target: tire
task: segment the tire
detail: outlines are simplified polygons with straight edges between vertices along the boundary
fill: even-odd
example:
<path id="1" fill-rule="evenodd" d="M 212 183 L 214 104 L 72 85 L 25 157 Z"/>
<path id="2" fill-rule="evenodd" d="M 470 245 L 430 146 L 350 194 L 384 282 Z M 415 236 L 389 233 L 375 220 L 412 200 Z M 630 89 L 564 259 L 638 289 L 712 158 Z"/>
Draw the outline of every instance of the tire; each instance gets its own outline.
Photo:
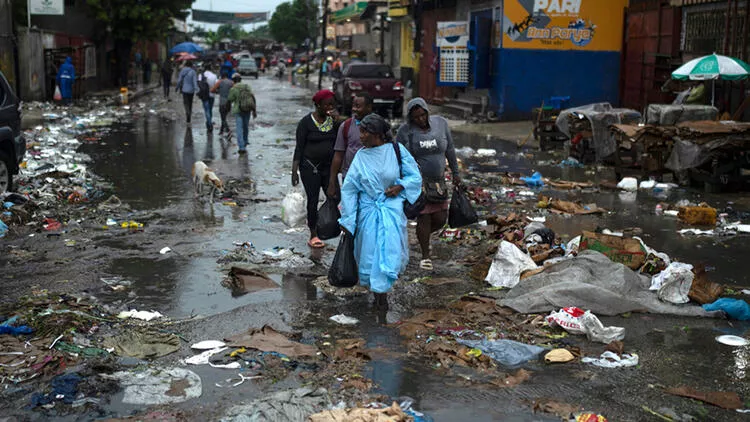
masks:
<path id="1" fill-rule="evenodd" d="M 13 176 L 10 169 L 14 166 L 10 158 L 4 153 L 0 151 L 0 193 L 12 190 L 13 184 Z"/>

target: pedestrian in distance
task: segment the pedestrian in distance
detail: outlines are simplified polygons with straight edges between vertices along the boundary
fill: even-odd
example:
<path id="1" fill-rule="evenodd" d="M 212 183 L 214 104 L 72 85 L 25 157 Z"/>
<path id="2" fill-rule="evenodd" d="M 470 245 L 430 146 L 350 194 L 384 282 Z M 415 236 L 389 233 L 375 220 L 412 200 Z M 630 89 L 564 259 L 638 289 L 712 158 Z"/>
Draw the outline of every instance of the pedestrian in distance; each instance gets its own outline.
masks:
<path id="1" fill-rule="evenodd" d="M 219 134 L 231 133 L 227 120 L 227 116 L 231 109 L 231 104 L 228 99 L 230 91 L 234 84 L 228 76 L 227 72 L 222 72 L 220 80 L 216 82 L 211 90 L 212 93 L 219 95 L 219 107 L 221 123 Z"/>
<path id="2" fill-rule="evenodd" d="M 59 86 L 63 104 L 67 105 L 72 102 L 72 91 L 75 80 L 75 69 L 72 63 L 72 57 L 66 57 L 65 61 L 59 68 L 56 79 L 58 86 Z"/>
<path id="3" fill-rule="evenodd" d="M 392 141 L 391 128 L 387 121 L 377 114 L 368 114 L 361 121 L 358 127 L 363 148 L 355 155 L 341 189 L 342 214 L 339 221 L 343 229 L 354 236 L 354 255 L 358 266 L 359 284 L 373 291 L 375 298 L 374 304 L 377 309 L 386 310 L 388 306 L 387 294 L 408 263 L 409 255 L 407 219 L 404 213 L 404 200 L 414 203 L 421 195 L 422 179 L 417 163 L 405 147 Z"/>
<path id="4" fill-rule="evenodd" d="M 445 164 L 447 159 L 451 169 L 453 184 L 457 186 L 461 184 L 455 150 L 451 132 L 445 119 L 439 116 L 430 115 L 426 102 L 421 98 L 417 97 L 407 103 L 407 122 L 400 127 L 397 133 L 397 141 L 407 148 L 418 164 L 422 175 L 426 205 L 417 219 L 417 235 L 422 252 L 421 269 L 431 271 L 433 267 L 430 251 L 430 238 L 431 234 L 440 230 L 446 223 L 449 205 L 449 193 L 445 181 Z"/>
<path id="5" fill-rule="evenodd" d="M 233 77 L 234 83 L 233 87 L 229 90 L 228 100 L 231 104 L 232 112 L 235 116 L 237 139 L 239 149 L 238 152 L 241 155 L 245 154 L 248 141 L 249 123 L 250 117 L 257 118 L 256 99 L 249 84 L 243 84 L 241 75 L 237 72 Z"/>
<path id="6" fill-rule="evenodd" d="M 296 147 L 294 153 L 292 167 L 292 185 L 297 187 L 301 178 L 307 198 L 307 223 L 310 230 L 310 238 L 307 245 L 313 248 L 322 248 L 326 245 L 317 235 L 318 205 L 321 189 L 327 194 L 336 138 L 340 124 L 339 116 L 335 106 L 335 94 L 329 90 L 320 90 L 312 98 L 316 109 L 305 116 L 299 121 L 296 132 Z"/>
<path id="7" fill-rule="evenodd" d="M 166 58 L 161 67 L 161 73 L 162 83 L 164 98 L 168 99 L 168 101 L 172 101 L 169 97 L 170 93 L 170 89 L 173 72 L 173 64 L 170 58 Z"/>
<path id="8" fill-rule="evenodd" d="M 220 72 L 226 72 L 229 78 L 233 80 L 234 72 L 234 65 L 229 54 L 225 54 L 225 60 L 222 64 L 220 70 Z"/>
<path id="9" fill-rule="evenodd" d="M 327 192 L 329 197 L 334 198 L 339 198 L 340 194 L 340 183 L 338 175 L 341 174 L 341 179 L 344 180 L 348 170 L 356 154 L 363 146 L 360 139 L 360 132 L 359 127 L 362 119 L 371 113 L 373 108 L 373 99 L 367 92 L 358 92 L 353 100 L 352 105 L 353 116 L 348 119 L 340 126 L 334 147 L 334 155 L 331 167 L 330 179 Z"/>
<path id="10" fill-rule="evenodd" d="M 148 58 L 150 57 L 146 56 L 143 62 L 143 80 L 145 85 L 151 84 L 150 83 L 151 76 L 152 70 L 152 61 Z"/>
<path id="11" fill-rule="evenodd" d="M 206 124 L 207 131 L 213 131 L 213 110 L 215 99 L 215 93 L 211 93 L 211 89 L 217 82 L 217 75 L 211 71 L 211 66 L 208 62 L 204 67 L 203 71 L 199 77 L 198 82 L 199 91 L 198 92 L 199 98 L 202 102 Z"/>
<path id="12" fill-rule="evenodd" d="M 195 95 L 198 91 L 198 85 L 197 74 L 193 67 L 192 62 L 188 60 L 185 63 L 179 74 L 177 85 L 177 90 L 182 93 L 187 123 L 191 123 L 191 120 L 193 101 Z"/>

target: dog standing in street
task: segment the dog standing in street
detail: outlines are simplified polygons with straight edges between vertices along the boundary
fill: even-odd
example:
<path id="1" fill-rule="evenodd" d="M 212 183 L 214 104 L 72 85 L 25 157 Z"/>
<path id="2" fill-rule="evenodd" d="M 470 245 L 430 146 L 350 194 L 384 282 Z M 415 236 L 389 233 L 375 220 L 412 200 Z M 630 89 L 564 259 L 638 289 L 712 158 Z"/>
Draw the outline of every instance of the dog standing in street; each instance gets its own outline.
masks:
<path id="1" fill-rule="evenodd" d="M 203 191 L 204 185 L 209 185 L 209 190 L 210 202 L 214 203 L 214 195 L 216 191 L 223 192 L 224 188 L 223 183 L 220 178 L 216 175 L 212 169 L 207 166 L 203 161 L 196 161 L 193 166 L 192 171 L 192 176 L 194 185 L 195 197 L 197 198 L 203 195 Z"/>

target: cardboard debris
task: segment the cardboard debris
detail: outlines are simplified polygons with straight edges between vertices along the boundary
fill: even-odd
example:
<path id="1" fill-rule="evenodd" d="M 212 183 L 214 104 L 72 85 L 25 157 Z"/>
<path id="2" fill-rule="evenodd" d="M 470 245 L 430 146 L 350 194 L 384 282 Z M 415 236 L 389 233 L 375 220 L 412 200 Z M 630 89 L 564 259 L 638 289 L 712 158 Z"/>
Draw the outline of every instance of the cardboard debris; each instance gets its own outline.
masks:
<path id="1" fill-rule="evenodd" d="M 623 264 L 633 270 L 638 270 L 645 263 L 647 252 L 639 240 L 635 239 L 584 231 L 578 251 L 589 250 L 597 251 L 605 255 L 614 262 Z"/>
<path id="2" fill-rule="evenodd" d="M 731 392 L 702 392 L 690 387 L 682 386 L 681 387 L 671 388 L 664 390 L 668 393 L 674 395 L 691 398 L 726 409 L 739 409 L 743 408 L 743 403 L 737 393 Z"/>
<path id="3" fill-rule="evenodd" d="M 404 413 L 398 404 L 394 402 L 391 407 L 383 409 L 372 409 L 364 408 L 342 409 L 328 410 L 314 414 L 309 417 L 309 422 L 405 422 L 412 421 L 413 418 Z"/>
<path id="4" fill-rule="evenodd" d="M 311 356 L 315 356 L 318 351 L 317 347 L 289 340 L 285 335 L 266 325 L 259 329 L 251 328 L 247 332 L 235 335 L 226 339 L 227 346 L 232 347 L 242 347 L 260 350 L 266 352 L 277 352 L 292 358 Z"/>

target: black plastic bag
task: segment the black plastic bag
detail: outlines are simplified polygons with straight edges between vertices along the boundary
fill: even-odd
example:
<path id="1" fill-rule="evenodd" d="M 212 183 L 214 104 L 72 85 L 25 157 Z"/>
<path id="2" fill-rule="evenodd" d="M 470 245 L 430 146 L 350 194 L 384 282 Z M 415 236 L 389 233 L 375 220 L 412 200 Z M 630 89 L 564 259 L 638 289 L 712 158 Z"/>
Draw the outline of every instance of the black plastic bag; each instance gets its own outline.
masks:
<path id="1" fill-rule="evenodd" d="M 478 221 L 478 217 L 469 200 L 464 189 L 459 187 L 455 187 L 450 204 L 448 221 L 450 228 L 455 228 L 467 226 L 475 223 Z"/>
<path id="2" fill-rule="evenodd" d="M 332 239 L 338 236 L 341 232 L 339 223 L 340 213 L 337 205 L 334 201 L 327 199 L 318 211 L 317 232 L 318 237 L 322 240 Z"/>
<path id="3" fill-rule="evenodd" d="M 328 273 L 328 278 L 329 282 L 332 286 L 346 288 L 355 286 L 358 282 L 358 267 L 354 255 L 354 236 L 345 231 L 342 235 L 334 258 Z"/>

